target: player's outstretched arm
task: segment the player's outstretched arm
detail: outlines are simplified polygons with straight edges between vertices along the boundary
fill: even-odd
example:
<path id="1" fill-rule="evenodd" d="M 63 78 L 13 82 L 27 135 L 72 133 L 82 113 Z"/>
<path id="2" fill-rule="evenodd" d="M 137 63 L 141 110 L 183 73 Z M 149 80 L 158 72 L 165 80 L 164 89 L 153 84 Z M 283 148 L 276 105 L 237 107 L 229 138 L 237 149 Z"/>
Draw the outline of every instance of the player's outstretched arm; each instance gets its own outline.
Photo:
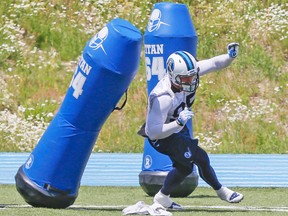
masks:
<path id="1" fill-rule="evenodd" d="M 237 56 L 238 56 L 239 44 L 235 42 L 228 44 L 227 49 L 227 54 L 223 54 L 209 59 L 203 60 L 198 62 L 199 70 L 200 68 L 199 75 L 202 76 L 208 73 L 223 69 L 224 68 L 228 67 Z"/>

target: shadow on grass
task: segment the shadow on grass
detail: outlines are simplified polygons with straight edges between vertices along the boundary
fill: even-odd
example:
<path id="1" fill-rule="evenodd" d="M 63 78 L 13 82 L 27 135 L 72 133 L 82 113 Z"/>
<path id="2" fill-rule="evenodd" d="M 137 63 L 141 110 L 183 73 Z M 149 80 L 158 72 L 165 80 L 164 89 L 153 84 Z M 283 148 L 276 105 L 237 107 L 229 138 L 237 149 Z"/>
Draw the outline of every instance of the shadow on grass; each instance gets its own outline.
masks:
<path id="1" fill-rule="evenodd" d="M 213 195 L 191 195 L 193 196 L 186 197 L 184 198 L 192 199 L 197 198 L 201 199 L 206 198 L 204 199 L 211 198 L 215 198 L 219 199 L 217 196 Z"/>

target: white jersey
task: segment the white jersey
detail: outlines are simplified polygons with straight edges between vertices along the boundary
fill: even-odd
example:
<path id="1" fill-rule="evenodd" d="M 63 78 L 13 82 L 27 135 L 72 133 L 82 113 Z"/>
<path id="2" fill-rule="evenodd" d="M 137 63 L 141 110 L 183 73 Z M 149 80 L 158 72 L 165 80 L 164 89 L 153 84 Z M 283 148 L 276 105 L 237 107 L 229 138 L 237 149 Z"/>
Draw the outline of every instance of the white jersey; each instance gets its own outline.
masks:
<path id="1" fill-rule="evenodd" d="M 178 117 L 180 112 L 186 107 L 190 108 L 195 100 L 195 93 L 180 91 L 182 92 L 173 92 L 171 89 L 171 82 L 169 78 L 168 74 L 166 74 L 163 79 L 161 79 L 151 92 L 148 98 L 148 106 L 146 122 L 145 131 L 148 136 L 151 140 L 162 139 L 167 137 L 174 133 L 181 131 L 184 126 L 179 126 L 175 121 Z M 233 58 L 230 58 L 228 54 L 224 54 L 207 60 L 199 61 L 197 64 L 199 68 L 199 75 L 201 76 L 210 72 L 224 68 L 228 66 L 233 60 Z"/>

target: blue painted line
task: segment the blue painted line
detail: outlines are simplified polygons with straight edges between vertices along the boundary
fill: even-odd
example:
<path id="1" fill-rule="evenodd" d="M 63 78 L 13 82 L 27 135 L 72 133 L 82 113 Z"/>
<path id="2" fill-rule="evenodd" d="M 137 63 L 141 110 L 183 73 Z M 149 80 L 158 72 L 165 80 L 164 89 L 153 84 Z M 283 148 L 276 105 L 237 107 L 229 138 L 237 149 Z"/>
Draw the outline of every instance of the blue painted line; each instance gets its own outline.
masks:
<path id="1" fill-rule="evenodd" d="M 231 187 L 288 187 L 288 154 L 222 154 L 211 154 L 210 157 L 211 163 L 214 168 L 221 183 L 226 186 Z M 142 154 L 110 153 L 92 153 L 82 176 L 81 185 L 92 186 L 139 186 L 139 180 L 138 176 L 141 171 L 142 163 Z M 0 184 L 15 184 L 14 176 L 17 172 L 19 167 L 27 160 L 29 153 L 0 153 Z M 204 187 L 209 187 L 202 179 L 199 179 L 199 186 Z"/>

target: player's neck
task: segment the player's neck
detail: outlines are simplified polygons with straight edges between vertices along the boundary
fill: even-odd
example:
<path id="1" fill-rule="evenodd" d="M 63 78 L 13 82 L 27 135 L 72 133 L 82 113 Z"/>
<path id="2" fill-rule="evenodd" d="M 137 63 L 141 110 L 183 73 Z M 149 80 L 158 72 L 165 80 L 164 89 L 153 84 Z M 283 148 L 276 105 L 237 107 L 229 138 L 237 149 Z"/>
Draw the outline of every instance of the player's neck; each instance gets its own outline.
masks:
<path id="1" fill-rule="evenodd" d="M 172 83 L 171 84 L 171 89 L 174 93 L 179 92 L 181 92 L 181 90 L 176 86 Z"/>

